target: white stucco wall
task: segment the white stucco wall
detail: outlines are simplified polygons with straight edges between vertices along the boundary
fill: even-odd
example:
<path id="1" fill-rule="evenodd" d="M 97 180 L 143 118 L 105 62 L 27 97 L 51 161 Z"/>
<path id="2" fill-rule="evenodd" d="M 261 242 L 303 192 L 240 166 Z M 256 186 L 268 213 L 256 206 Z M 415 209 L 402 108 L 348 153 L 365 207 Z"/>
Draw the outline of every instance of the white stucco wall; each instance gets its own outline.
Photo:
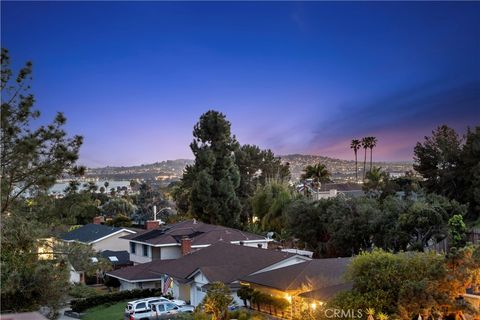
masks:
<path id="1" fill-rule="evenodd" d="M 93 249 L 97 251 L 111 250 L 114 251 L 129 251 L 129 241 L 125 239 L 121 239 L 119 238 L 130 234 L 132 234 L 131 233 L 124 231 L 123 231 L 119 233 L 102 240 L 94 243 L 92 245 Z"/>
<path id="2" fill-rule="evenodd" d="M 69 282 L 73 284 L 78 283 L 80 283 L 80 273 L 72 269 L 70 272 Z"/>
<path id="3" fill-rule="evenodd" d="M 120 284 L 119 290 L 122 291 L 130 290 L 139 289 L 139 287 L 137 283 L 132 283 L 121 280 L 119 280 L 121 285 Z"/>
<path id="4" fill-rule="evenodd" d="M 136 247 L 135 254 L 132 253 L 130 249 L 130 242 L 128 245 L 128 250 L 130 254 L 130 260 L 135 264 L 133 265 L 140 264 L 150 262 L 152 261 L 151 255 L 152 256 L 151 248 L 149 245 L 148 250 L 148 256 L 144 256 L 143 253 L 143 245 L 138 243 L 135 243 Z"/>
<path id="5" fill-rule="evenodd" d="M 161 249 L 160 256 L 161 260 L 172 259 L 176 259 L 181 257 L 182 256 L 181 249 L 179 246 L 171 246 L 169 247 L 161 247 Z"/>

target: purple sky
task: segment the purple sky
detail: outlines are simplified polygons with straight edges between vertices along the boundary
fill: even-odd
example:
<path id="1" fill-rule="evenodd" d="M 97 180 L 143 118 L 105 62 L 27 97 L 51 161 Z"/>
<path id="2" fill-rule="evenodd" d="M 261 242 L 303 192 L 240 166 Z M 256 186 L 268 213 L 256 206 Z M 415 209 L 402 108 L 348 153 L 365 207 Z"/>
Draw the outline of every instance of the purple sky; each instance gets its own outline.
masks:
<path id="1" fill-rule="evenodd" d="M 352 138 L 374 135 L 380 140 L 373 156 L 378 160 L 412 160 L 413 146 L 438 125 L 447 124 L 462 132 L 469 126 L 480 125 L 480 2 L 132 2 L 3 2 L 2 7 L 2 45 L 10 50 L 16 68 L 29 59 L 35 63 L 33 90 L 44 119 L 51 119 L 56 111 L 63 111 L 68 119 L 68 132 L 85 136 L 80 162 L 89 166 L 130 165 L 179 158 L 193 158 L 189 149 L 193 126 L 203 112 L 213 108 L 226 114 L 239 141 L 271 149 L 277 154 L 304 153 L 354 159 L 349 145 Z"/>

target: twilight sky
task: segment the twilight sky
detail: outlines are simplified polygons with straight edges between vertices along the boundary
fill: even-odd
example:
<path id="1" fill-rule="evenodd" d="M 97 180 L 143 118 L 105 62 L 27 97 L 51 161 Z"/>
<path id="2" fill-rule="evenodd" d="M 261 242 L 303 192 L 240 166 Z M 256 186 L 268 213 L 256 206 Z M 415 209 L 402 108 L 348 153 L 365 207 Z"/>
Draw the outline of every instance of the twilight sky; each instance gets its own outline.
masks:
<path id="1" fill-rule="evenodd" d="M 178 158 L 193 158 L 188 146 L 192 139 L 192 129 L 201 114 L 210 109 L 220 110 L 226 114 L 239 141 L 271 149 L 277 154 L 306 153 L 354 159 L 348 143 L 352 138 L 373 135 L 378 137 L 379 143 L 374 155 L 377 160 L 411 160 L 414 144 L 441 124 L 447 124 L 464 133 L 467 126 L 480 125 L 480 2 L 176 2 L 1 2 L 1 45 L 9 49 L 16 69 L 27 59 L 34 62 L 33 90 L 44 121 L 51 120 L 56 111 L 63 111 L 68 119 L 68 133 L 84 135 L 85 141 L 81 153 L 81 163 L 95 167 L 107 165 L 131 165 Z"/>

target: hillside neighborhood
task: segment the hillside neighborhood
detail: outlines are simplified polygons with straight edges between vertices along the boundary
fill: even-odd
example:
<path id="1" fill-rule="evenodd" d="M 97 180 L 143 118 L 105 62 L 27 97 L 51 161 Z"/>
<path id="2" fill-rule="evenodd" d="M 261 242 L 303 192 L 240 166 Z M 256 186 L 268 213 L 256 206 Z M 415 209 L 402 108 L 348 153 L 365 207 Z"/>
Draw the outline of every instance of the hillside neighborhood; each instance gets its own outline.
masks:
<path id="1" fill-rule="evenodd" d="M 1 28 L 0 193 L 0 320 L 480 320 L 480 1 L 23 1 L 0 1 Z"/>

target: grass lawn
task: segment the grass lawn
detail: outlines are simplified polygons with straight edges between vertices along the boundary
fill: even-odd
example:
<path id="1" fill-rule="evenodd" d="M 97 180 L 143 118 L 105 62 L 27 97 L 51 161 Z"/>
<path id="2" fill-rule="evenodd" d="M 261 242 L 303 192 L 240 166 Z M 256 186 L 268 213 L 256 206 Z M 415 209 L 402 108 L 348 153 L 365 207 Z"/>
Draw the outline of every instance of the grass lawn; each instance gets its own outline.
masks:
<path id="1" fill-rule="evenodd" d="M 109 305 L 107 306 L 103 305 L 99 306 L 86 310 L 86 315 L 81 320 L 124 320 L 124 313 L 126 301 L 122 301 L 115 304 Z"/>

